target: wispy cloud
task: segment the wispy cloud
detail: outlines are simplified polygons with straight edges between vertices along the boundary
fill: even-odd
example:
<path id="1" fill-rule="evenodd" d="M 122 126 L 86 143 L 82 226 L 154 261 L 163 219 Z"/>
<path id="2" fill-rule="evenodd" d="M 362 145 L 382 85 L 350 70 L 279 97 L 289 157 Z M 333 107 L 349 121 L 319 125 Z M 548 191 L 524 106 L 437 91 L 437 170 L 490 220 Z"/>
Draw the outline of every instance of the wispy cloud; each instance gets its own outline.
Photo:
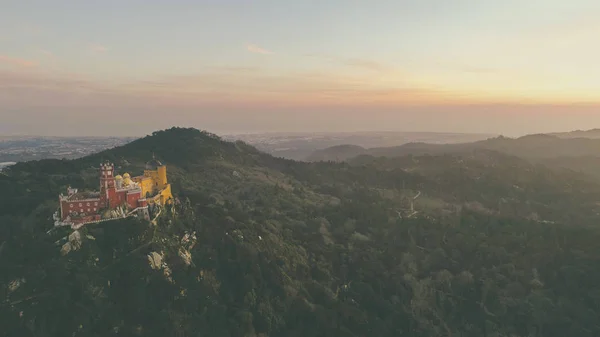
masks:
<path id="1" fill-rule="evenodd" d="M 31 61 L 19 58 L 15 58 L 0 54 L 0 63 L 10 64 L 11 65 L 19 67 L 35 67 L 39 65 L 39 63 L 35 61 Z"/>
<path id="2" fill-rule="evenodd" d="M 109 49 L 108 47 L 98 44 L 91 44 L 88 46 L 88 50 L 94 53 L 100 54 L 102 53 L 106 53 Z"/>
<path id="3" fill-rule="evenodd" d="M 387 83 L 382 83 L 368 74 L 357 74 L 351 75 L 333 72 L 306 71 L 294 72 L 271 72 L 266 69 L 253 69 L 221 68 L 208 69 L 204 72 L 182 76 L 169 76 L 126 85 L 127 90 L 143 92 L 149 97 L 168 96 L 171 101 L 198 101 L 198 95 L 204 95 L 209 100 L 223 97 L 236 102 L 254 103 L 261 102 L 270 106 L 279 104 L 301 106 L 308 104 L 395 104 L 393 103 L 451 101 L 451 97 L 442 89 L 405 85 L 401 87 Z"/>
<path id="4" fill-rule="evenodd" d="M 265 49 L 254 44 L 247 44 L 246 47 L 247 51 L 254 53 L 266 55 L 274 54 L 272 51 Z"/>

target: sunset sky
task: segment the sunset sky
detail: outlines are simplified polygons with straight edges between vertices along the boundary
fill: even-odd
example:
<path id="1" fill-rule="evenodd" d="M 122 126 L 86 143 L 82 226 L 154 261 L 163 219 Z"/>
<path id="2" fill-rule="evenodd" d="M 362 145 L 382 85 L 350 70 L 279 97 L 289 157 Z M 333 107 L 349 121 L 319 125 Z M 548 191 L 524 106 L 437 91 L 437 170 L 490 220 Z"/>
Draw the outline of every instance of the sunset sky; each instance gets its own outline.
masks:
<path id="1" fill-rule="evenodd" d="M 141 135 L 174 125 L 191 126 L 219 133 L 281 131 L 355 131 L 378 130 L 480 132 L 510 135 L 600 127 L 600 0 L 364 0 L 247 0 L 112 0 L 94 1 L 0 0 L 0 134 L 87 135 Z"/>

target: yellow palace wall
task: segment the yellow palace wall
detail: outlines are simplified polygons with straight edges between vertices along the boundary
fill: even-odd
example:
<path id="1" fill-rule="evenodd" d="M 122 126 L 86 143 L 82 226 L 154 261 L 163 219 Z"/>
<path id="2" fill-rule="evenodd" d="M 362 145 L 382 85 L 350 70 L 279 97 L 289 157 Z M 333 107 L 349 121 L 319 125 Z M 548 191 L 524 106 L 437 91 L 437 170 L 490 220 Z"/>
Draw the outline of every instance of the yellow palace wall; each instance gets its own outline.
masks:
<path id="1" fill-rule="evenodd" d="M 144 170 L 144 176 L 134 177 L 133 180 L 139 184 L 142 191 L 142 197 L 146 197 L 148 195 L 153 196 L 147 200 L 151 203 L 159 201 L 164 205 L 168 200 L 172 198 L 171 186 L 168 184 L 167 179 L 166 166 L 161 166 L 154 170 Z"/>
<path id="2" fill-rule="evenodd" d="M 147 199 L 147 200 L 149 204 L 160 203 L 161 205 L 165 205 L 170 202 L 170 200 L 172 197 L 171 189 L 171 185 L 167 184 L 164 189 L 159 192 L 159 194 Z"/>
<path id="3" fill-rule="evenodd" d="M 134 177 L 134 181 L 138 183 L 139 184 L 142 191 L 142 197 L 146 197 L 148 195 L 152 196 L 153 195 L 154 195 L 155 188 L 155 184 L 153 180 L 153 179 L 143 176 L 145 177 Z"/>

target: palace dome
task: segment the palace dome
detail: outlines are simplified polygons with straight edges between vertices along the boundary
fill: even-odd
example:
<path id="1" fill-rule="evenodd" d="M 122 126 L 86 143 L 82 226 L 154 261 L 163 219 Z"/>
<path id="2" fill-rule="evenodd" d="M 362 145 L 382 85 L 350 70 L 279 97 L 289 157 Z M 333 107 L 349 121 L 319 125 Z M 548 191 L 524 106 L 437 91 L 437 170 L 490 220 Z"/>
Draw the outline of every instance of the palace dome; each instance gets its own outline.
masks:
<path id="1" fill-rule="evenodd" d="M 128 187 L 131 183 L 132 185 L 132 179 L 131 181 L 129 173 L 126 173 L 122 176 L 124 177 L 123 182 L 124 183 L 122 183 L 124 187 Z"/>
<path id="2" fill-rule="evenodd" d="M 114 179 L 118 180 L 122 180 L 124 178 L 120 175 L 118 175 L 114 177 L 116 178 Z"/>
<path id="3" fill-rule="evenodd" d="M 153 159 L 147 162 L 146 165 L 146 170 L 155 170 L 159 167 L 164 165 L 158 160 L 154 158 Z"/>

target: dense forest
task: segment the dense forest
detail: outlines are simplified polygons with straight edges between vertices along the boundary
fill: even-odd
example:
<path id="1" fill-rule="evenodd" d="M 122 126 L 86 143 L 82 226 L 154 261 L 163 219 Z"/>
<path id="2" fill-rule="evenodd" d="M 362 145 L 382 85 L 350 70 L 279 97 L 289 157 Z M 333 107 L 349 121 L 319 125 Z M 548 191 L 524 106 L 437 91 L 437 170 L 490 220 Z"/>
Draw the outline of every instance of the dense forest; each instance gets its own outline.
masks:
<path id="1" fill-rule="evenodd" d="M 600 336 L 600 186 L 593 177 L 570 169 L 559 169 L 490 149 L 469 149 L 463 152 L 429 155 L 417 153 L 388 158 L 363 155 L 341 163 L 327 162 L 305 163 L 275 158 L 241 142 L 225 142 L 215 135 L 193 129 L 172 128 L 78 160 L 47 160 L 18 163 L 0 174 L 0 336 L 324 336 L 585 337 Z M 165 209 L 154 224 L 136 218 L 86 226 L 79 230 L 53 227 L 52 214 L 58 206 L 57 195 L 68 186 L 96 189 L 98 163 L 113 160 L 119 172 L 139 173 L 153 153 L 165 163 L 178 203 Z"/>

